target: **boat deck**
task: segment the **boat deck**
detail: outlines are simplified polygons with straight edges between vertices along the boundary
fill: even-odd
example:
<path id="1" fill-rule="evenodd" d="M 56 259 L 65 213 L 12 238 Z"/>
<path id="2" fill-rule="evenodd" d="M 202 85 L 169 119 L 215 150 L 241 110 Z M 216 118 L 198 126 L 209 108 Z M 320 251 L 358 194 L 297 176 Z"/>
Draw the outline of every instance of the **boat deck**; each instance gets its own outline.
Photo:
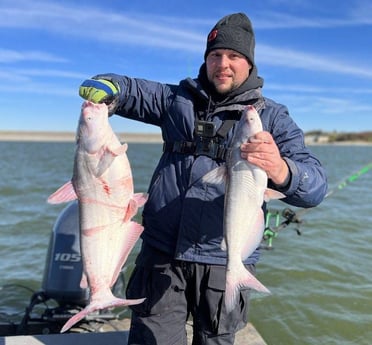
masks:
<path id="1" fill-rule="evenodd" d="M 112 330 L 112 323 L 108 329 L 108 327 L 102 326 L 97 332 L 71 333 L 60 334 L 38 335 L 24 335 L 0 337 L 0 345 L 64 345 L 68 344 L 91 345 L 122 344 L 126 344 L 128 338 L 129 320 L 125 319 L 115 322 L 115 331 Z M 246 327 L 237 333 L 235 345 L 267 345 L 264 341 L 253 325 L 249 323 Z M 191 345 L 191 340 L 189 337 L 188 344 Z M 186 327 L 190 329 L 190 324 Z"/>

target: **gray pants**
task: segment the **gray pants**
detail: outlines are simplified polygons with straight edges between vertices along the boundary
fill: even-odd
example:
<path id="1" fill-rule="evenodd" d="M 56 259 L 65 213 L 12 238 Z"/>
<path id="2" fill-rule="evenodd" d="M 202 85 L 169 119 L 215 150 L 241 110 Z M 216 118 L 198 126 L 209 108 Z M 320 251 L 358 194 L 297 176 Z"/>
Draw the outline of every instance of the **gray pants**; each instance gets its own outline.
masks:
<path id="1" fill-rule="evenodd" d="M 146 247 L 141 252 L 136 262 L 136 266 L 128 283 L 126 297 L 131 299 L 146 297 L 145 301 L 139 305 L 131 306 L 132 316 L 128 345 L 187 345 L 185 324 L 191 313 L 193 328 L 193 345 L 233 345 L 236 332 L 247 324 L 249 289 L 241 291 L 239 307 L 227 314 L 224 307 L 225 267 L 174 260 L 155 250 Z M 254 274 L 254 265 L 247 266 Z"/>

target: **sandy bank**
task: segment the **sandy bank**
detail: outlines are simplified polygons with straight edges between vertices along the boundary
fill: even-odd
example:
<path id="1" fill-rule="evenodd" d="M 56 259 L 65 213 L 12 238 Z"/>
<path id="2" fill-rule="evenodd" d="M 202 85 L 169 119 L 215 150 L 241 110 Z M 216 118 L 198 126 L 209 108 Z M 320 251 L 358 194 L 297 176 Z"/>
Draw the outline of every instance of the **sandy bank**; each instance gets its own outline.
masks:
<path id="1" fill-rule="evenodd" d="M 21 141 L 44 142 L 75 142 L 75 132 L 53 132 L 31 131 L 0 131 L 0 141 Z M 155 133 L 117 133 L 120 140 L 124 142 L 153 143 L 161 143 L 162 141 L 161 134 Z"/>

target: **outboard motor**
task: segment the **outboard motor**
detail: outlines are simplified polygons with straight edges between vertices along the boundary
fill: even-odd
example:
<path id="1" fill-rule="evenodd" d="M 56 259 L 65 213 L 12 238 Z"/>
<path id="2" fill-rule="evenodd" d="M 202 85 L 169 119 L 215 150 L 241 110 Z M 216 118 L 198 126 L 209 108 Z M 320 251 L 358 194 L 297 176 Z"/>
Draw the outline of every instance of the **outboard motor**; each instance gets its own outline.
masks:
<path id="1" fill-rule="evenodd" d="M 81 289 L 80 284 L 83 270 L 83 266 L 80 249 L 79 220 L 79 212 L 78 201 L 73 201 L 60 214 L 55 223 L 51 234 L 42 284 L 42 290 L 47 297 L 56 300 L 60 306 L 69 305 L 73 304 L 83 306 L 87 305 L 89 300 L 89 288 Z"/>
<path id="2" fill-rule="evenodd" d="M 16 335 L 28 334 L 32 331 L 28 325 L 30 321 L 34 321 L 33 329 L 37 329 L 35 322 L 41 322 L 40 326 L 43 332 L 55 333 L 59 333 L 63 323 L 77 312 L 89 304 L 89 288 L 82 289 L 80 286 L 83 270 L 83 265 L 80 248 L 79 209 L 78 202 L 75 201 L 68 204 L 60 213 L 53 227 L 46 259 L 46 263 L 42 283 L 41 291 L 36 292 L 32 295 L 30 303 L 16 331 Z M 59 306 L 55 308 L 47 308 L 42 315 L 40 319 L 36 319 L 31 316 L 34 307 L 40 303 L 44 303 L 51 299 L 55 300 Z M 106 320 L 105 322 L 113 319 L 117 319 L 118 315 L 107 310 L 103 310 L 85 318 L 89 321 Z M 125 283 L 124 272 L 122 271 L 113 287 L 114 295 L 125 299 L 124 287 Z"/>

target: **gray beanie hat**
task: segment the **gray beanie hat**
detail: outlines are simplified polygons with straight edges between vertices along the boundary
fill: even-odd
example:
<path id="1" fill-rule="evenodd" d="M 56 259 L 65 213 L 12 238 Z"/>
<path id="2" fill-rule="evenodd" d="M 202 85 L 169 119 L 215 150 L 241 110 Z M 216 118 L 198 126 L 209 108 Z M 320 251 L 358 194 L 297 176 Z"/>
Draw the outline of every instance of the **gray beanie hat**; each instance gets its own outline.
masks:
<path id="1" fill-rule="evenodd" d="M 254 65 L 254 58 L 255 38 L 253 29 L 250 19 L 243 13 L 237 13 L 228 15 L 219 20 L 208 35 L 206 50 L 204 56 L 205 60 L 209 52 L 215 49 L 230 49 L 238 52 L 242 54 Z"/>

